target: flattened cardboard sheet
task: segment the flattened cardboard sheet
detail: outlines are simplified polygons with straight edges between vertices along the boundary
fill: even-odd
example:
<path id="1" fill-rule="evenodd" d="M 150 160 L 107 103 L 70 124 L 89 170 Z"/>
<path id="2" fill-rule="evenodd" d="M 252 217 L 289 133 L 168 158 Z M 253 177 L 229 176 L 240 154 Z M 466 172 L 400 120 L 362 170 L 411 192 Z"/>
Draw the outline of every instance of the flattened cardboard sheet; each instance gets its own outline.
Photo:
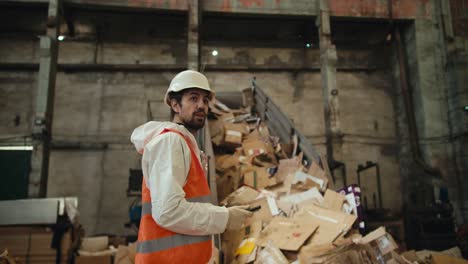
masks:
<path id="1" fill-rule="evenodd" d="M 243 186 L 238 189 L 226 197 L 220 204 L 228 206 L 239 205 L 244 205 L 248 204 L 256 199 L 260 192 L 250 187 L 246 186 Z"/>
<path id="2" fill-rule="evenodd" d="M 318 226 L 317 224 L 309 222 L 305 222 L 301 219 L 291 219 L 279 217 L 273 219 L 267 227 L 261 232 L 257 241 L 257 245 L 264 247 L 267 245 L 268 241 L 272 242 L 274 246 L 284 250 L 297 251 L 312 234 L 317 230 Z"/>
<path id="3" fill-rule="evenodd" d="M 268 177 L 271 175 L 267 172 L 267 168 L 263 167 L 255 167 L 255 170 L 244 174 L 244 184 L 251 186 L 257 189 L 263 189 L 270 186 L 276 185 L 276 178 L 272 177 Z"/>
<path id="4" fill-rule="evenodd" d="M 297 214 L 296 217 L 305 219 L 302 221 L 310 222 L 314 223 L 320 226 L 318 230 L 310 240 L 309 245 L 320 245 L 329 244 L 346 234 L 351 228 L 357 217 L 354 215 L 349 215 L 345 213 L 331 210 L 317 206 L 312 204 L 308 204 L 303 206 Z"/>
<path id="5" fill-rule="evenodd" d="M 321 185 L 321 191 L 324 191 L 327 187 L 328 183 L 328 179 L 324 170 L 315 162 L 313 162 L 309 168 L 308 172 L 306 173 L 314 177 L 319 179 L 323 182 Z M 316 181 L 317 183 L 319 182 L 317 181 Z"/>
<path id="6" fill-rule="evenodd" d="M 324 198 L 323 206 L 332 210 L 337 211 L 342 211 L 343 204 L 346 199 L 346 197 L 342 194 L 340 194 L 336 192 L 329 189 L 327 189 L 325 193 Z"/>

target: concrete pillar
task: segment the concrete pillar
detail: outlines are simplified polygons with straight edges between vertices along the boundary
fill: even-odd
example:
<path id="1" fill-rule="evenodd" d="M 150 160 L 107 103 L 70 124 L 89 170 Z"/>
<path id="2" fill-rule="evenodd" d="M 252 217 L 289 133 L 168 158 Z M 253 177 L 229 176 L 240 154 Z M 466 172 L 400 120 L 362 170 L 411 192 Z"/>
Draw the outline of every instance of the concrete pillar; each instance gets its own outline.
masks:
<path id="1" fill-rule="evenodd" d="M 468 81 L 468 52 L 468 40 L 464 39 L 460 37 L 456 37 L 450 48 L 448 56 L 448 101 L 449 127 L 451 130 L 451 136 L 453 148 L 454 161 L 457 168 L 457 181 L 460 186 L 459 188 L 463 195 L 463 190 L 468 190 L 468 180 L 462 175 L 468 175 L 468 125 L 468 114 L 464 108 L 468 103 L 468 89 L 465 88 Z M 468 196 L 466 194 L 459 198 L 465 199 L 461 208 L 464 219 L 468 219 Z"/>
<path id="2" fill-rule="evenodd" d="M 406 27 L 402 38 L 405 46 L 408 69 L 409 87 L 413 97 L 414 113 L 419 139 L 418 143 L 422 160 L 431 167 L 441 172 L 440 176 L 419 172 L 417 168 L 402 168 L 402 176 L 407 178 L 408 189 L 405 194 L 414 196 L 421 194 L 422 184 L 431 187 L 436 187 L 432 195 L 438 198 L 438 187 L 448 188 L 449 198 L 455 208 L 455 213 L 459 223 L 463 222 L 464 194 L 463 186 L 467 185 L 466 180 L 460 175 L 459 164 L 457 164 L 458 156 L 456 149 L 461 143 L 454 142 L 457 122 L 451 122 L 450 116 L 451 92 L 449 73 L 450 69 L 447 57 L 446 40 L 452 37 L 450 26 L 445 25 L 449 20 L 443 6 L 440 1 L 431 1 L 433 13 L 431 17 L 418 17 L 414 20 L 414 24 Z M 414 205 L 414 200 L 406 197 L 407 204 Z M 425 203 L 431 202 L 426 199 Z"/>
<path id="3" fill-rule="evenodd" d="M 188 62 L 187 69 L 199 71 L 200 54 L 199 56 L 200 51 L 199 42 L 199 24 L 200 20 L 199 7 L 199 0 L 189 0 L 188 3 L 188 31 L 187 54 L 187 60 Z"/>
<path id="4" fill-rule="evenodd" d="M 339 91 L 336 80 L 337 62 L 337 53 L 335 45 L 332 44 L 331 39 L 330 10 L 328 4 L 328 0 L 319 0 L 319 15 L 316 22 L 319 30 L 319 37 L 321 72 L 321 79 L 323 91 L 325 123 L 325 129 L 327 145 L 327 155 L 329 161 L 338 160 L 342 160 L 342 134 L 340 122 L 339 99 Z M 337 186 L 342 186 L 343 182 L 336 182 Z M 340 178 L 335 178 L 335 181 L 343 179 Z"/>
<path id="5" fill-rule="evenodd" d="M 40 64 L 38 78 L 38 86 L 35 107 L 35 115 L 33 127 L 34 150 L 32 155 L 31 170 L 29 181 L 28 196 L 32 198 L 35 197 L 45 197 L 47 192 L 47 187 L 48 171 L 50 151 L 51 132 L 53 116 L 54 93 L 55 87 L 57 62 L 58 54 L 58 42 L 57 38 L 59 34 L 60 22 L 60 0 L 50 0 L 49 4 L 47 22 L 47 31 L 46 35 L 40 37 Z"/>

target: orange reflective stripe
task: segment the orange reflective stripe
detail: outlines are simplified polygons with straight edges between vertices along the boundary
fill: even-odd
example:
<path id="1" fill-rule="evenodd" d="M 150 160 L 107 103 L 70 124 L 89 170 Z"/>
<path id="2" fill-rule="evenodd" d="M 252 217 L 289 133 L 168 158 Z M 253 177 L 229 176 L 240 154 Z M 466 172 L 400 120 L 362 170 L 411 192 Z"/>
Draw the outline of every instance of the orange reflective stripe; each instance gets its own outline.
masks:
<path id="1" fill-rule="evenodd" d="M 211 236 L 194 236 L 178 234 L 170 236 L 141 242 L 138 242 L 136 251 L 139 253 L 148 253 L 161 251 L 180 246 L 194 244 L 207 241 L 211 239 Z"/>
<path id="2" fill-rule="evenodd" d="M 201 264 L 206 264 L 210 260 L 211 254 L 212 244 L 211 239 L 210 241 L 202 242 L 195 244 L 181 246 L 162 251 L 149 253 L 137 253 L 135 259 L 135 264 L 176 264 L 180 263 Z"/>

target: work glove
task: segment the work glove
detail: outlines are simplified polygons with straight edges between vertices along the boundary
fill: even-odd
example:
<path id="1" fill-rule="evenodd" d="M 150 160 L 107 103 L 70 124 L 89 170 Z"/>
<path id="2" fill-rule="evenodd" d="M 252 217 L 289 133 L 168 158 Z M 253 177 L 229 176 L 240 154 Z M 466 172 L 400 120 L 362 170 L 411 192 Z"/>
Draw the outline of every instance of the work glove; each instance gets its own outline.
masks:
<path id="1" fill-rule="evenodd" d="M 253 214 L 252 212 L 245 210 L 249 208 L 249 207 L 250 206 L 247 205 L 243 206 L 235 206 L 227 208 L 229 213 L 229 217 L 227 223 L 226 229 L 229 230 L 236 230 L 241 228 L 246 218 L 252 216 Z"/>

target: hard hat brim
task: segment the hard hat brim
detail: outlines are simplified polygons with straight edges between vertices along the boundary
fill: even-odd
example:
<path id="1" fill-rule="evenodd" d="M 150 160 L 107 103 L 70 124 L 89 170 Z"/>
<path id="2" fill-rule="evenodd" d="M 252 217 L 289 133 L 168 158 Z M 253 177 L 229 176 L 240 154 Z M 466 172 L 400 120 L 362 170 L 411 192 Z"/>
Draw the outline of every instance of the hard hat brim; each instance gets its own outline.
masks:
<path id="1" fill-rule="evenodd" d="M 207 89 L 203 87 L 193 86 L 194 87 L 189 87 L 180 89 L 176 91 L 168 91 L 166 92 L 164 100 L 167 105 L 171 107 L 169 96 L 169 93 L 171 92 L 178 93 L 176 92 L 181 92 L 185 90 L 192 89 L 200 89 L 209 92 L 209 98 L 211 102 L 215 97 L 215 92 L 209 89 Z"/>

